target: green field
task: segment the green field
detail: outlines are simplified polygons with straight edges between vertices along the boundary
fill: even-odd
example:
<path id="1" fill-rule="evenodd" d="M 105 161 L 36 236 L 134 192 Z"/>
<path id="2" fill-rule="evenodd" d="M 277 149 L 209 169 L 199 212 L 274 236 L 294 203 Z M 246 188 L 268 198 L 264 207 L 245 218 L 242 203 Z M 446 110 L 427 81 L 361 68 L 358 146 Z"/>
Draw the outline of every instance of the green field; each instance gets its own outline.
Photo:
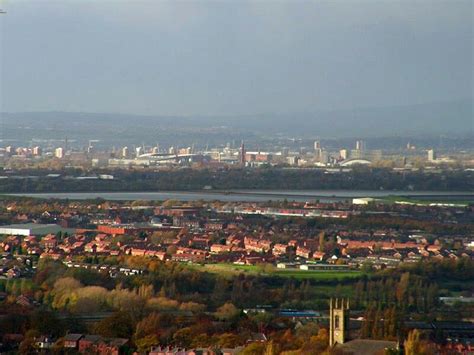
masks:
<path id="1" fill-rule="evenodd" d="M 359 271 L 335 271 L 331 270 L 325 271 L 310 271 L 295 269 L 277 269 L 276 267 L 264 268 L 260 266 L 248 265 L 241 265 L 222 263 L 216 264 L 206 264 L 202 265 L 196 264 L 190 264 L 189 266 L 196 270 L 230 276 L 237 274 L 242 273 L 266 276 L 270 276 L 285 277 L 299 279 L 324 280 L 338 280 L 348 278 L 357 278 L 363 274 Z"/>

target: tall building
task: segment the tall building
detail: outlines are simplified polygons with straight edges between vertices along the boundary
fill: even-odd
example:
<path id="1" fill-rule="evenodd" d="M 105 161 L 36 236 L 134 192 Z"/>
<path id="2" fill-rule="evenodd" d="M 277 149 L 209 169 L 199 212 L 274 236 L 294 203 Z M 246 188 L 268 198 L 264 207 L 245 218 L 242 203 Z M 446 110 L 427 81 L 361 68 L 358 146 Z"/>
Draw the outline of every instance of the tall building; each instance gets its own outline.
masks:
<path id="1" fill-rule="evenodd" d="M 382 150 L 378 149 L 374 150 L 371 150 L 365 154 L 364 153 L 365 158 L 367 158 L 374 161 L 379 160 L 380 160 L 383 158 L 383 154 Z"/>
<path id="2" fill-rule="evenodd" d="M 350 313 L 349 308 L 349 300 L 344 301 L 344 299 L 340 300 L 336 298 L 334 301 L 331 297 L 330 302 L 330 311 L 329 318 L 330 316 L 329 337 L 329 346 L 332 347 L 336 344 L 341 344 L 345 343 L 348 339 L 349 327 L 349 317 Z"/>
<path id="3" fill-rule="evenodd" d="M 32 154 L 36 156 L 40 156 L 42 153 L 41 147 L 37 146 L 35 146 L 32 151 Z"/>
<path id="4" fill-rule="evenodd" d="M 436 160 L 437 159 L 436 155 L 436 151 L 435 153 L 434 149 L 430 149 L 429 151 L 428 149 L 428 160 L 431 161 L 431 162 Z"/>
<path id="5" fill-rule="evenodd" d="M 319 148 L 315 150 L 315 159 L 319 161 L 321 158 L 322 154 L 322 150 L 323 149 Z"/>
<path id="6" fill-rule="evenodd" d="M 124 158 L 128 158 L 129 156 L 129 148 L 126 146 L 122 148 L 121 153 L 121 157 Z"/>
<path id="7" fill-rule="evenodd" d="M 341 149 L 339 153 L 340 154 L 340 158 L 344 160 L 348 159 L 349 155 L 349 153 L 347 149 Z"/>
<path id="8" fill-rule="evenodd" d="M 320 154 L 319 159 L 320 163 L 324 164 L 328 164 L 330 159 L 329 154 L 326 150 L 320 150 Z"/>
<path id="9" fill-rule="evenodd" d="M 143 152 L 142 147 L 136 147 L 135 149 L 136 157 L 139 157 L 142 153 Z"/>
<path id="10" fill-rule="evenodd" d="M 361 159 L 362 157 L 362 151 L 357 149 L 354 149 L 350 151 L 350 155 L 349 153 L 351 159 Z"/>
<path id="11" fill-rule="evenodd" d="M 246 161 L 246 153 L 245 149 L 244 142 L 242 141 L 240 149 L 240 163 L 241 165 L 245 165 Z"/>
<path id="12" fill-rule="evenodd" d="M 54 152 L 54 156 L 59 159 L 62 159 L 64 156 L 64 149 L 61 147 L 57 147 L 59 148 L 56 148 Z"/>
<path id="13" fill-rule="evenodd" d="M 299 161 L 299 157 L 297 156 L 291 156 L 286 158 L 288 164 L 293 166 L 297 166 Z"/>
<path id="14" fill-rule="evenodd" d="M 322 156 L 322 150 L 321 145 L 319 140 L 315 141 L 314 143 L 315 159 L 318 161 L 320 161 Z"/>
<path id="15" fill-rule="evenodd" d="M 350 158 L 356 159 L 360 159 L 364 158 L 366 146 L 365 148 L 365 142 L 362 140 L 357 140 L 355 150 L 351 150 L 350 154 Z"/>

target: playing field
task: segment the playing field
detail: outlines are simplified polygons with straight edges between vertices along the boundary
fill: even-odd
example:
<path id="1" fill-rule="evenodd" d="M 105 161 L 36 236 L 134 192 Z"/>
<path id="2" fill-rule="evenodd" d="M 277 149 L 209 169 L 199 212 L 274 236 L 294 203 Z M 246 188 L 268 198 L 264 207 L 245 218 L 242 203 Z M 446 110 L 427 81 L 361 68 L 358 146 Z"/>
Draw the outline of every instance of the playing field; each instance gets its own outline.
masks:
<path id="1" fill-rule="evenodd" d="M 348 278 L 356 278 L 363 274 L 359 271 L 350 271 L 346 270 L 342 271 L 327 270 L 310 271 L 295 269 L 279 269 L 275 267 L 265 267 L 250 265 L 239 265 L 233 264 L 220 263 L 216 264 L 206 264 L 202 265 L 196 264 L 189 265 L 194 269 L 224 275 L 232 275 L 242 273 L 252 274 L 266 276 L 272 276 L 285 277 L 299 279 L 326 280 L 338 280 Z"/>

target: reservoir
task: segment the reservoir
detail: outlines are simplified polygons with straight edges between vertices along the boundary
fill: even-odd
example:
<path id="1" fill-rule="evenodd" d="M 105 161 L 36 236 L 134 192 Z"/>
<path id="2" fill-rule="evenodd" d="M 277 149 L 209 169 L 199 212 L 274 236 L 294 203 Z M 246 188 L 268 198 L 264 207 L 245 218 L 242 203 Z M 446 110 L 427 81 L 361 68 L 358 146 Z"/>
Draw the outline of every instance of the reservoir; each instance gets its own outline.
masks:
<path id="1" fill-rule="evenodd" d="M 394 191 L 372 190 L 246 190 L 214 191 L 172 191 L 150 192 L 68 192 L 42 193 L 29 193 L 7 194 L 13 196 L 23 196 L 41 198 L 69 199 L 76 200 L 93 199 L 100 198 L 108 200 L 121 200 L 125 201 L 136 200 L 167 200 L 171 199 L 183 201 L 199 200 L 208 201 L 218 200 L 228 202 L 263 202 L 271 200 L 276 201 L 286 200 L 303 202 L 319 200 L 323 202 L 349 200 L 362 197 L 382 198 L 392 196 L 398 196 L 409 197 L 421 200 L 437 200 L 448 201 L 452 200 L 461 201 L 474 201 L 474 192 L 466 192 L 462 191 L 454 192 L 426 191 Z"/>

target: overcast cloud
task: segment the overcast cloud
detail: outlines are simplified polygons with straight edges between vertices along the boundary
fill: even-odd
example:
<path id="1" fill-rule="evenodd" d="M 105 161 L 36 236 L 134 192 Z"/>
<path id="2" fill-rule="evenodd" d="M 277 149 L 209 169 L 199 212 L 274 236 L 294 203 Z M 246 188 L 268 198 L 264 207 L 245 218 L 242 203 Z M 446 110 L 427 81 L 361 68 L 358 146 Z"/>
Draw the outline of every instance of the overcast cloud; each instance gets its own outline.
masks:
<path id="1" fill-rule="evenodd" d="M 413 104 L 472 98 L 473 54 L 473 1 L 357 1 L 188 1 L 81 1 L 77 0 L 39 1 L 11 0 L 0 2 L 8 14 L 0 16 L 2 105 L 4 111 L 72 111 L 186 115 L 201 114 L 232 115 L 237 114 L 301 112 L 314 110 Z"/>

